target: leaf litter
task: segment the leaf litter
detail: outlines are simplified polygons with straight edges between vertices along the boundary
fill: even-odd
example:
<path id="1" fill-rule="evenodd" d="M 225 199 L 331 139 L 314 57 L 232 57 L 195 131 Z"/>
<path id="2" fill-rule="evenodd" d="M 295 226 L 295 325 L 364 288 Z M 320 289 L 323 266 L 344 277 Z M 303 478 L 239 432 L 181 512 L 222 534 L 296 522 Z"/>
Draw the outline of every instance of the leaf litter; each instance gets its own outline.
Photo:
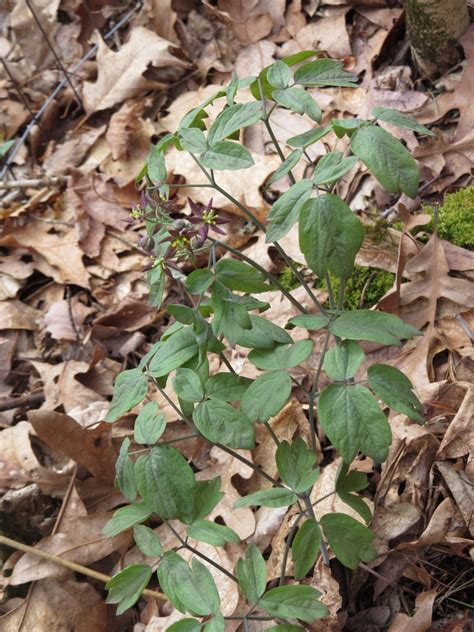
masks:
<path id="1" fill-rule="evenodd" d="M 205 3 L 146 0 L 110 41 L 99 36 L 124 15 L 117 6 L 98 2 L 90 13 L 78 2 L 34 3 L 43 28 L 66 68 L 74 66 L 96 41 L 98 51 L 52 102 L 11 165 L 15 179 L 42 180 L 20 190 L 0 190 L 2 219 L 1 314 L 4 367 L 1 386 L 0 481 L 7 528 L 26 511 L 37 512 L 44 530 L 21 531 L 27 544 L 112 575 L 123 563 L 144 561 L 127 532 L 108 541 L 100 533 L 107 515 L 124 500 L 113 485 L 114 466 L 122 438 L 131 436 L 136 409 L 113 427 L 102 423 L 116 372 L 136 365 L 165 328 L 164 311 L 149 309 L 143 269 L 149 258 L 139 249 L 137 229 L 126 222 L 129 207 L 139 199 L 133 183 L 152 141 L 175 126 L 185 112 L 218 90 L 234 70 L 242 76 L 257 72 L 277 58 L 307 48 L 320 48 L 364 77 L 357 90 L 330 89 L 312 94 L 330 114 L 368 115 L 372 106 L 394 107 L 431 126 L 437 136 L 420 142 L 410 130 L 399 134 L 423 165 L 421 195 L 407 211 L 401 200 L 386 197 L 374 179 L 361 171 L 347 175 L 340 190 L 367 225 L 382 211 L 397 209 L 405 226 L 402 233 L 389 227 L 378 241 L 368 232 L 358 263 L 396 272 L 395 285 L 377 305 L 424 330 L 424 336 L 382 358 L 408 372 L 423 403 L 426 423 L 421 427 L 398 413 L 389 418 L 394 438 L 387 461 L 380 470 L 368 459 L 356 464 L 370 479 L 364 502 L 373 509 L 378 559 L 353 574 L 349 593 L 344 581 L 319 561 L 307 582 L 321 590 L 331 614 L 317 624 L 321 630 L 425 630 L 462 612 L 468 593 L 462 578 L 474 548 L 472 517 L 472 388 L 473 354 L 472 252 L 423 233 L 426 217 L 417 213 L 422 203 L 439 204 L 445 191 L 468 184 L 473 153 L 471 93 L 473 51 L 472 26 L 461 39 L 467 60 L 434 86 L 434 98 L 416 82 L 406 56 L 394 54 L 393 41 L 400 43 L 400 5 L 389 8 L 368 1 L 349 5 L 336 1 L 283 3 L 263 0 Z M 104 600 L 103 586 L 30 554 L 13 553 L 5 562 L 1 627 L 6 630 L 47 630 L 54 617 L 59 629 L 98 630 L 117 622 Z M 25 1 L 1 10 L 5 21 L 0 42 L 9 72 L 0 69 L 0 141 L 17 138 L 60 80 L 61 72 Z M 268 546 L 268 574 L 274 578 L 293 517 L 280 509 L 232 509 L 233 501 L 266 485 L 246 466 L 216 448 L 209 449 L 193 437 L 181 445 L 203 481 L 219 475 L 226 496 L 209 517 L 234 529 L 242 540 Z M 231 172 L 223 173 L 224 186 L 263 221 L 273 198 L 290 186 L 284 179 L 264 188 L 281 160 L 272 152 L 265 130 L 257 124 L 242 136 L 256 160 L 251 183 Z M 234 216 L 226 239 L 276 275 L 284 269 L 262 236 L 225 198 L 215 195 L 214 206 Z M 354 515 L 354 510 L 333 494 L 339 460 L 321 435 L 320 476 L 314 491 L 317 507 Z M 179 618 L 176 610 L 151 601 L 119 625 L 140 632 L 159 631 Z M 270 424 L 281 439 L 306 435 L 306 415 L 295 388 L 293 400 Z M 195 164 L 172 151 L 168 157 L 174 185 L 200 181 Z M 224 549 L 198 544 L 231 571 L 243 548 L 234 542 Z M 241 611 L 232 583 L 215 575 L 226 615 Z M 279 111 L 276 134 L 297 135 L 306 131 L 290 112 Z M 272 318 L 283 326 L 293 314 L 289 301 L 270 298 Z M 207 191 L 176 187 L 172 193 L 179 208 L 185 209 L 188 194 L 206 205 Z M 185 433 L 170 404 L 163 400 L 168 440 Z M 246 362 L 246 351 L 238 346 L 229 360 L 237 371 L 255 378 L 257 371 Z M 263 465 L 273 462 L 273 447 L 262 441 L 245 457 Z M 186 299 L 171 282 L 166 289 L 167 302 L 179 303 Z M 335 149 L 322 140 L 311 148 L 315 158 Z M 369 359 L 381 360 L 376 344 L 366 343 Z M 12 586 L 30 587 L 30 596 L 13 596 Z M 295 250 L 295 234 L 288 234 L 285 247 Z M 168 532 L 153 524 L 165 543 Z M 50 531 L 62 504 L 57 530 Z M 65 185 L 51 179 L 65 176 Z M 308 375 L 296 376 L 304 384 Z"/>

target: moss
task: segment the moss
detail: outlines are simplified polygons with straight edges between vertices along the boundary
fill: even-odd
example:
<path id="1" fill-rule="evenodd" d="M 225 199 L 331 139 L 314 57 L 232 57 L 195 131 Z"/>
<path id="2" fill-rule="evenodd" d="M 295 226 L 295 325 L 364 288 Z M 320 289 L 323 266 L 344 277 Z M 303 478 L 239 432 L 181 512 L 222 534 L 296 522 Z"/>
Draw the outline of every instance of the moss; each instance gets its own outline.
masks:
<path id="1" fill-rule="evenodd" d="M 300 286 L 300 283 L 290 267 L 286 266 L 283 270 L 278 276 L 279 281 L 287 291 L 291 291 L 295 289 Z"/>
<path id="2" fill-rule="evenodd" d="M 455 245 L 472 250 L 474 249 L 474 185 L 460 190 L 454 193 L 446 195 L 443 206 L 438 209 L 438 234 L 440 238 L 449 241 Z M 423 210 L 434 216 L 434 208 L 428 207 Z M 427 227 L 431 233 L 434 229 L 434 221 Z"/>
<path id="3" fill-rule="evenodd" d="M 393 273 L 383 271 L 379 269 L 355 265 L 353 274 L 346 282 L 345 300 L 344 305 L 345 309 L 354 309 L 369 308 L 376 304 L 393 285 L 395 277 Z M 339 280 L 331 275 L 331 282 L 335 296 L 338 296 L 340 284 Z M 326 283 L 322 280 L 318 279 L 316 282 L 316 287 L 323 289 Z"/>
<path id="4" fill-rule="evenodd" d="M 384 242 L 387 235 L 388 230 L 390 226 L 389 222 L 383 218 L 378 218 L 374 223 L 365 225 L 365 232 L 366 234 L 374 244 L 378 245 Z"/>

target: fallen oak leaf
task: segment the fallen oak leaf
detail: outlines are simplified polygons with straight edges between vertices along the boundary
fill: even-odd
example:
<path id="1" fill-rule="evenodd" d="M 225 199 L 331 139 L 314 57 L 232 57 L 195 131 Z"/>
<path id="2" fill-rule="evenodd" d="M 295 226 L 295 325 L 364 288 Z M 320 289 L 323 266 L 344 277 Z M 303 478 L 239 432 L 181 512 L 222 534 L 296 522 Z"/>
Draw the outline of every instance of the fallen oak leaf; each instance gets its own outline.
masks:
<path id="1" fill-rule="evenodd" d="M 96 82 L 85 82 L 83 86 L 83 99 L 85 108 L 88 115 L 101 110 L 109 108 L 128 99 L 136 96 L 145 90 L 166 86 L 167 81 L 161 82 L 155 81 L 145 78 L 144 73 L 151 67 L 166 70 L 166 79 L 177 80 L 187 67 L 187 63 L 170 54 L 169 49 L 170 43 L 144 27 L 136 27 L 131 33 L 129 40 L 116 52 L 110 49 L 98 35 L 98 50 L 97 55 L 98 77 Z"/>

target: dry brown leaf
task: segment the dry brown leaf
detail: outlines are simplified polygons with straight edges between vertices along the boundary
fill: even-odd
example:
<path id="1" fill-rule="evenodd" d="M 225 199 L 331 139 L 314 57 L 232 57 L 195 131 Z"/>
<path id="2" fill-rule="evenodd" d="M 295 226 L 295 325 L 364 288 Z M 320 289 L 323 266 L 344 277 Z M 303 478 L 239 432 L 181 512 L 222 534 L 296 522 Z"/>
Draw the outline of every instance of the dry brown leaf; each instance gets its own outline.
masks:
<path id="1" fill-rule="evenodd" d="M 471 454 L 474 447 L 474 429 L 473 425 L 474 395 L 474 390 L 471 384 L 459 382 L 457 386 L 466 389 L 465 396 L 455 416 L 451 422 L 441 442 L 436 458 L 439 460 L 451 459 Z"/>
<path id="2" fill-rule="evenodd" d="M 70 578 L 59 581 L 52 579 L 38 581 L 31 597 L 26 599 L 18 606 L 0 618 L 0 626 L 3 632 L 18 632 L 21 628 L 33 632 L 63 632 L 68 629 L 77 632 L 102 632 L 110 624 L 108 608 L 99 593 L 88 583 Z"/>
<path id="3" fill-rule="evenodd" d="M 0 301 L 0 321 L 2 329 L 14 329 L 37 330 L 41 317 L 41 312 L 20 301 L 14 300 Z"/>
<path id="4" fill-rule="evenodd" d="M 77 518 L 71 530 L 66 532 L 61 531 L 40 541 L 34 548 L 76 563 L 86 566 L 96 561 L 103 559 L 119 549 L 130 544 L 132 537 L 130 531 L 126 531 L 112 538 L 102 535 L 102 529 L 110 519 L 112 514 L 95 514 Z M 68 570 L 54 562 L 26 553 L 16 563 L 9 581 L 10 585 L 17 585 L 50 577 L 60 577 L 70 574 Z"/>
<path id="5" fill-rule="evenodd" d="M 428 546 L 435 544 L 439 544 L 443 542 L 450 528 L 455 510 L 455 505 L 451 498 L 445 498 L 436 508 L 432 515 L 428 524 L 421 535 L 415 541 L 409 542 L 403 542 L 396 546 L 397 550 L 411 549 L 419 547 Z"/>
<path id="6" fill-rule="evenodd" d="M 321 556 L 319 556 L 314 569 L 310 584 L 322 593 L 320 599 L 328 608 L 329 612 L 328 616 L 318 621 L 317 632 L 341 632 L 343 621 L 338 614 L 342 607 L 342 598 L 339 583 L 333 576 L 331 572 L 331 568 L 325 564 Z"/>
<path id="7" fill-rule="evenodd" d="M 427 632 L 431 629 L 433 605 L 437 594 L 436 589 L 419 594 L 416 598 L 416 610 L 412 618 L 404 613 L 398 613 L 388 629 L 388 632 L 416 632 Z"/>
<path id="8" fill-rule="evenodd" d="M 170 54 L 169 49 L 170 43 L 144 27 L 136 27 L 131 33 L 129 40 L 116 53 L 110 49 L 98 35 L 98 50 L 97 55 L 98 77 L 96 82 L 85 82 L 83 86 L 83 101 L 87 113 L 91 114 L 97 111 L 112 107 L 149 89 L 166 86 L 167 82 L 178 79 L 187 67 L 186 63 Z M 151 67 L 162 70 L 161 81 L 146 79 L 144 73 Z"/>
<path id="9" fill-rule="evenodd" d="M 88 152 L 97 140 L 101 137 L 107 127 L 104 125 L 85 131 L 81 129 L 80 133 L 73 130 L 69 133 L 66 133 L 64 141 L 55 147 L 53 152 L 49 146 L 46 152 L 47 156 L 42 165 L 48 175 L 55 176 L 69 173 L 70 170 L 81 165 Z"/>
<path id="10" fill-rule="evenodd" d="M 343 58 L 349 56 L 352 52 L 346 25 L 346 14 L 350 8 L 348 6 L 339 8 L 330 8 L 323 10 L 322 16 L 315 21 L 311 22 L 300 30 L 290 32 L 299 46 L 301 50 L 313 50 L 320 49 L 326 51 L 330 57 L 337 58 Z M 297 52 L 293 48 L 285 50 L 285 54 L 291 50 L 291 52 Z"/>
<path id="11" fill-rule="evenodd" d="M 400 502 L 389 505 L 386 503 L 381 507 L 376 510 L 371 526 L 378 537 L 388 543 L 389 541 L 405 535 L 418 524 L 423 515 L 420 508 L 412 504 L 405 502 Z"/>
<path id="12" fill-rule="evenodd" d="M 267 66 L 274 62 L 274 54 L 276 50 L 276 45 L 272 42 L 268 40 L 261 40 L 244 48 L 239 54 L 234 65 L 235 71 L 240 78 L 252 75 L 256 76 Z"/>
<path id="13" fill-rule="evenodd" d="M 472 482 L 461 472 L 456 470 L 452 463 L 447 461 L 441 462 L 437 461 L 436 466 L 453 496 L 456 503 L 463 517 L 464 521 L 472 536 L 474 536 L 474 494 Z"/>
<path id="14" fill-rule="evenodd" d="M 177 18 L 177 14 L 172 8 L 172 0 L 144 0 L 140 13 L 137 17 L 137 23 L 150 28 L 155 33 L 169 42 L 178 43 L 178 39 L 175 32 L 174 27 Z"/>
<path id="15" fill-rule="evenodd" d="M 219 0 L 218 5 L 219 9 L 228 14 L 232 21 L 232 29 L 235 35 L 243 45 L 247 45 L 263 39 L 271 33 L 273 24 L 272 17 L 268 11 L 265 3 L 260 0 Z"/>
<path id="16" fill-rule="evenodd" d="M 140 117 L 143 107 L 143 103 L 130 101 L 123 104 L 117 112 L 113 114 L 110 120 L 105 137 L 110 147 L 113 160 L 128 158 L 130 154 L 131 140 L 140 126 Z"/>
<path id="17" fill-rule="evenodd" d="M 112 443 L 111 430 L 111 425 L 104 422 L 93 428 L 86 429 L 68 415 L 50 411 L 38 411 L 29 411 L 28 419 L 41 440 L 55 451 L 70 458 L 78 464 L 82 465 L 97 479 L 113 483 L 115 476 L 115 464 L 118 454 Z"/>
<path id="18" fill-rule="evenodd" d="M 82 253 L 78 245 L 79 235 L 76 227 L 69 227 L 61 225 L 52 225 L 45 222 L 29 220 L 22 225 L 13 220 L 8 220 L 5 225 L 4 235 L 0 240 L 0 245 L 24 248 L 36 252 L 38 256 L 34 258 L 33 265 L 47 276 L 51 276 L 59 283 L 64 284 L 71 283 L 85 288 L 89 288 L 89 277 L 82 260 Z"/>
<path id="19" fill-rule="evenodd" d="M 78 301 L 72 301 L 69 303 L 65 299 L 52 303 L 48 310 L 44 315 L 44 322 L 48 331 L 54 339 L 58 340 L 77 341 L 80 330 L 86 317 L 95 309 L 86 306 Z"/>
<path id="20" fill-rule="evenodd" d="M 65 471 L 58 472 L 42 466 L 38 460 L 31 446 L 30 437 L 32 430 L 31 424 L 22 421 L 14 426 L 3 429 L 0 435 L 0 490 L 4 492 L 10 489 L 19 489 L 31 483 L 35 483 L 46 493 L 53 495 L 62 495 L 68 483 L 64 476 Z"/>
<path id="21" fill-rule="evenodd" d="M 32 361 L 32 364 L 39 374 L 43 383 L 43 389 L 45 396 L 45 402 L 42 407 L 45 410 L 53 410 L 62 405 L 67 414 L 72 409 L 79 407 L 84 407 L 92 403 L 100 401 L 104 399 L 99 393 L 83 385 L 76 379 L 76 375 L 87 373 L 89 367 L 88 363 L 71 360 L 65 362 L 53 365 L 44 362 L 36 361 Z"/>

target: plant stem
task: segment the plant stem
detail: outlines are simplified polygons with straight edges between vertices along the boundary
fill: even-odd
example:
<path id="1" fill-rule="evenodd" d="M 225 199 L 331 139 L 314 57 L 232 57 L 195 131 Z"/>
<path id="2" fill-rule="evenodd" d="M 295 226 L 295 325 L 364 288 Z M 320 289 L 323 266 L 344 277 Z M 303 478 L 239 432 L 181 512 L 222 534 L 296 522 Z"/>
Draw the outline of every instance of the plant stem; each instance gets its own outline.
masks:
<path id="1" fill-rule="evenodd" d="M 286 569 L 290 550 L 298 525 L 302 518 L 306 514 L 304 510 L 298 514 L 289 531 L 287 539 L 285 545 L 284 553 L 282 561 L 279 582 L 279 586 L 283 585 L 286 573 Z"/>
<path id="2" fill-rule="evenodd" d="M 10 547 L 23 552 L 55 563 L 70 570 L 105 583 L 109 582 L 112 578 L 109 576 L 86 567 L 54 555 L 40 549 L 29 546 L 0 534 L 0 544 Z M 168 600 L 167 596 L 162 593 L 153 590 L 145 589 L 142 595 L 164 601 Z"/>
<path id="3" fill-rule="evenodd" d="M 328 566 L 330 565 L 330 561 L 325 541 L 323 536 L 321 536 L 320 551 L 325 565 Z M 304 495 L 303 499 L 306 508 L 310 516 L 317 522 L 313 507 L 311 503 L 310 496 L 308 492 Z"/>
<path id="4" fill-rule="evenodd" d="M 342 278 L 340 281 L 339 293 L 338 302 L 338 309 L 343 311 L 345 293 L 346 285 L 346 279 Z"/>
<path id="5" fill-rule="evenodd" d="M 231 373 L 236 374 L 236 372 L 232 365 L 231 364 L 225 356 L 223 352 L 222 351 L 219 355 L 223 363 L 224 363 Z"/>
<path id="6" fill-rule="evenodd" d="M 208 238 L 211 242 L 217 246 L 221 246 L 226 250 L 239 257 L 243 261 L 244 261 L 266 276 L 269 280 L 297 309 L 303 313 L 307 313 L 307 311 L 286 289 L 279 281 L 276 277 L 266 270 L 255 261 L 248 257 L 240 251 L 225 243 L 213 238 Z"/>
<path id="7" fill-rule="evenodd" d="M 224 574 L 233 581 L 238 584 L 238 578 L 222 566 L 201 552 L 197 549 L 190 545 L 184 540 L 173 526 L 168 522 L 166 522 L 167 525 L 172 532 L 180 542 L 182 546 L 207 562 Z"/>
<path id="8" fill-rule="evenodd" d="M 278 437 L 271 426 L 268 421 L 263 423 L 265 424 L 264 425 L 269 434 L 276 445 L 277 447 L 280 445 L 280 441 Z"/>
<path id="9" fill-rule="evenodd" d="M 314 415 L 314 403 L 316 399 L 317 391 L 324 361 L 331 333 L 330 335 L 329 329 L 326 334 L 321 355 L 316 374 L 315 379 L 308 396 L 308 414 L 311 433 L 312 448 L 316 452 L 317 448 L 316 433 L 316 427 Z"/>
<path id="10" fill-rule="evenodd" d="M 330 307 L 332 310 L 335 309 L 335 305 L 334 294 L 330 277 L 328 272 L 326 270 L 325 276 L 325 280 L 327 288 Z"/>

